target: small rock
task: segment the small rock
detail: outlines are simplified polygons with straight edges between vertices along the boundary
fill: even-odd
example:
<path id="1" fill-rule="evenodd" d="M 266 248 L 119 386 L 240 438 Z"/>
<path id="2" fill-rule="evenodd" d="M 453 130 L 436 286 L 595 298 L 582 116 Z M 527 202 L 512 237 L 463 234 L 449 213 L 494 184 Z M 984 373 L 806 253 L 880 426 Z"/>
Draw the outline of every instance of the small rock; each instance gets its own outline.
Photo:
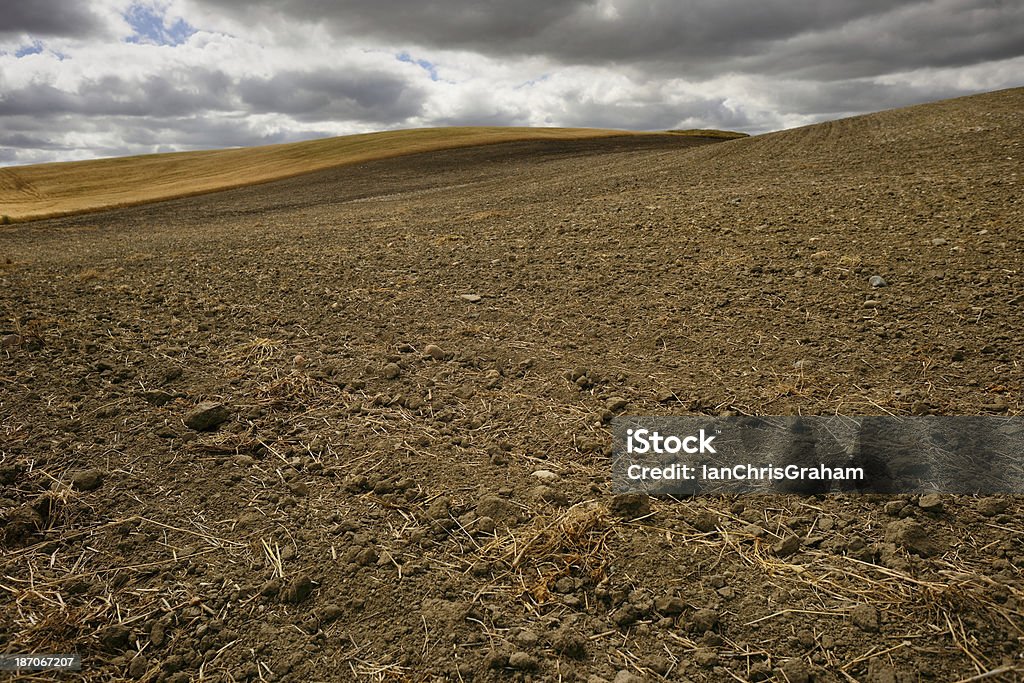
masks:
<path id="1" fill-rule="evenodd" d="M 899 517 L 901 512 L 905 506 L 905 502 L 902 500 L 892 500 L 885 503 L 882 510 L 888 515 L 894 517 Z"/>
<path id="2" fill-rule="evenodd" d="M 565 594 L 572 593 L 576 587 L 574 581 L 569 576 L 564 576 L 557 580 L 554 585 L 554 590 L 559 593 Z"/>
<path id="3" fill-rule="evenodd" d="M 553 471 L 543 469 L 532 472 L 532 476 L 544 482 L 553 482 L 558 480 L 561 477 Z"/>
<path id="4" fill-rule="evenodd" d="M 476 294 L 464 294 L 460 295 L 460 299 L 466 302 L 474 304 L 478 303 L 482 301 L 482 297 Z"/>
<path id="5" fill-rule="evenodd" d="M 932 246 L 942 246 L 947 244 L 947 240 L 944 238 L 934 238 L 929 241 Z"/>
<path id="6" fill-rule="evenodd" d="M 618 494 L 613 497 L 609 507 L 610 513 L 616 517 L 632 519 L 648 515 L 651 511 L 649 496 L 645 493 L 627 493 L 625 494 Z"/>
<path id="7" fill-rule="evenodd" d="M 624 669 L 619 671 L 618 671 L 612 683 L 645 683 L 645 679 L 634 673 Z"/>
<path id="8" fill-rule="evenodd" d="M 918 500 L 918 507 L 927 512 L 941 512 L 943 508 L 943 504 L 942 497 L 937 493 L 930 493 L 921 496 Z"/>
<path id="9" fill-rule="evenodd" d="M 4 348 L 14 348 L 20 346 L 22 342 L 22 338 L 20 335 L 12 333 L 4 336 L 0 341 L 0 345 Z"/>
<path id="10" fill-rule="evenodd" d="M 306 365 L 306 360 L 304 356 L 298 353 L 292 360 L 292 365 L 297 369 L 303 369 Z"/>
<path id="11" fill-rule="evenodd" d="M 514 669 L 522 671 L 532 671 L 538 669 L 538 662 L 534 657 L 527 653 L 522 651 L 518 651 L 509 656 L 508 662 L 508 666 Z"/>
<path id="12" fill-rule="evenodd" d="M 395 363 L 387 363 L 382 369 L 382 375 L 385 379 L 392 380 L 398 378 L 401 372 L 400 367 Z"/>
<path id="13" fill-rule="evenodd" d="M 606 400 L 606 409 L 612 412 L 618 412 L 626 408 L 629 402 L 625 398 L 615 396 Z"/>
<path id="14" fill-rule="evenodd" d="M 854 625 L 864 631 L 871 632 L 877 632 L 879 629 L 879 615 L 877 610 L 873 606 L 865 604 L 860 604 L 853 607 L 850 611 L 851 620 Z"/>
<path id="15" fill-rule="evenodd" d="M 869 299 L 862 302 L 862 307 L 866 308 L 870 308 L 877 307 L 881 305 L 881 301 L 873 299 Z"/>
<path id="16" fill-rule="evenodd" d="M 185 425 L 189 428 L 195 431 L 210 431 L 214 430 L 229 419 L 231 414 L 228 408 L 221 403 L 212 401 L 206 401 L 198 404 L 185 418 Z"/>
<path id="17" fill-rule="evenodd" d="M 869 278 L 869 285 L 874 288 L 878 288 L 887 287 L 888 285 L 887 281 L 881 276 L 877 275 L 874 275 Z"/>
<path id="18" fill-rule="evenodd" d="M 929 557 L 940 553 L 940 547 L 936 541 L 921 524 L 911 519 L 902 519 L 891 523 L 887 526 L 885 536 L 886 542 L 894 543 L 911 553 L 924 557 Z"/>
<path id="19" fill-rule="evenodd" d="M 316 585 L 308 575 L 304 574 L 299 574 L 290 581 L 281 592 L 281 601 L 294 604 L 299 603 L 306 599 L 313 591 Z"/>
<path id="20" fill-rule="evenodd" d="M 436 345 L 432 344 L 428 344 L 424 349 L 424 353 L 432 358 L 436 360 L 444 360 L 446 356 L 445 352 L 441 348 Z"/>
<path id="21" fill-rule="evenodd" d="M 72 478 L 72 485 L 74 489 L 81 491 L 91 491 L 100 487 L 105 477 L 104 471 L 99 469 L 90 469 L 75 473 Z"/>
<path id="22" fill-rule="evenodd" d="M 810 673 L 806 664 L 801 660 L 796 658 L 792 658 L 784 661 L 780 667 L 783 676 L 782 678 L 789 683 L 809 683 L 810 679 Z"/>

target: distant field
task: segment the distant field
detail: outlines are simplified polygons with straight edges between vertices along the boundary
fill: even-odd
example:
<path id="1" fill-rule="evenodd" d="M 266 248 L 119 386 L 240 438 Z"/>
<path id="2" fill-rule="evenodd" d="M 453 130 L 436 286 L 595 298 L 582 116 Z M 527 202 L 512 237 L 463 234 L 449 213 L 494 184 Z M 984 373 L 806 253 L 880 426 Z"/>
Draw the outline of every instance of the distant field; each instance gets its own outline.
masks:
<path id="1" fill-rule="evenodd" d="M 423 152 L 516 141 L 539 140 L 576 140 L 622 136 L 640 136 L 648 134 L 616 130 L 572 128 L 452 127 L 383 132 L 259 147 L 161 154 L 4 168 L 0 168 L 0 221 L 5 223 L 56 217 L 200 194 L 281 179 L 334 167 Z M 701 137 L 721 137 L 723 131 L 672 131 L 672 133 Z"/>

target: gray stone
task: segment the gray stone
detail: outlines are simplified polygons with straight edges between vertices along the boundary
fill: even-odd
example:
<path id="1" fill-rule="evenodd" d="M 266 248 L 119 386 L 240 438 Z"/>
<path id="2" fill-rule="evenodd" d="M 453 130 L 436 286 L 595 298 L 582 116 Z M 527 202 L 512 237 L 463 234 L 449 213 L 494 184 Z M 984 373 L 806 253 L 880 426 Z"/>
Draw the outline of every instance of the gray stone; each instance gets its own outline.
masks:
<path id="1" fill-rule="evenodd" d="M 623 410 L 628 404 L 627 398 L 619 397 L 612 397 L 606 400 L 606 409 L 614 413 Z"/>
<path id="2" fill-rule="evenodd" d="M 213 431 L 229 419 L 231 415 L 230 410 L 221 403 L 213 401 L 205 401 L 198 404 L 185 418 L 185 425 L 189 428 L 196 431 Z"/>
<path id="3" fill-rule="evenodd" d="M 930 512 L 940 512 L 943 508 L 943 504 L 942 497 L 936 493 L 929 493 L 921 496 L 918 501 L 918 506 L 923 510 Z"/>

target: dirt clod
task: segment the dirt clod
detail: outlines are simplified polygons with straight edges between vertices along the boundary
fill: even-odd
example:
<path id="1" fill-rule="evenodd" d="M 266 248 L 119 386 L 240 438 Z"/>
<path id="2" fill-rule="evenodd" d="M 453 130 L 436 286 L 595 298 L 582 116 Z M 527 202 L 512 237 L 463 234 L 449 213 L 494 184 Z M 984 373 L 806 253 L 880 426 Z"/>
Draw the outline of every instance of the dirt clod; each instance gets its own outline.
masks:
<path id="1" fill-rule="evenodd" d="M 719 623 L 719 614 L 714 610 L 706 608 L 702 608 L 695 611 L 690 617 L 688 621 L 689 630 L 699 635 L 716 629 Z"/>
<path id="2" fill-rule="evenodd" d="M 785 682 L 790 683 L 808 683 L 811 679 L 811 674 L 806 664 L 803 660 L 795 658 L 786 659 L 779 668 Z"/>
<path id="3" fill-rule="evenodd" d="M 521 671 L 535 671 L 539 666 L 538 660 L 527 652 L 518 651 L 511 654 L 508 659 L 508 666 L 513 669 Z"/>
<path id="4" fill-rule="evenodd" d="M 72 485 L 76 490 L 83 491 L 93 491 L 101 486 L 105 478 L 105 471 L 98 469 L 90 469 L 75 473 L 72 478 Z"/>
<path id="5" fill-rule="evenodd" d="M 567 657 L 578 659 L 582 659 L 586 657 L 587 653 L 587 638 L 576 630 L 569 627 L 563 627 L 555 632 L 552 636 L 551 641 L 552 645 L 556 652 Z"/>
<path id="6" fill-rule="evenodd" d="M 871 605 L 863 604 L 859 604 L 850 609 L 849 615 L 853 624 L 858 628 L 864 631 L 871 632 L 875 632 L 879 630 L 879 615 L 877 609 Z"/>
<path id="7" fill-rule="evenodd" d="M 780 557 L 787 557 L 794 554 L 800 550 L 801 544 L 801 538 L 795 535 L 788 535 L 779 541 L 773 544 L 771 548 L 773 553 Z"/>
<path id="8" fill-rule="evenodd" d="M 300 574 L 290 579 L 281 592 L 281 600 L 287 603 L 298 604 L 310 596 L 316 587 L 316 583 L 306 574 Z"/>
<path id="9" fill-rule="evenodd" d="M 649 495 L 643 493 L 630 493 L 626 494 L 618 494 L 613 497 L 609 505 L 609 510 L 611 514 L 617 517 L 632 519 L 648 515 L 651 511 Z"/>
<path id="10" fill-rule="evenodd" d="M 128 676 L 135 679 L 143 678 L 148 668 L 148 659 L 145 655 L 139 654 L 132 659 L 128 668 Z"/>
<path id="11" fill-rule="evenodd" d="M 704 647 L 698 647 L 693 653 L 693 661 L 699 666 L 705 668 L 711 668 L 717 666 L 721 661 L 717 652 L 712 649 Z"/>
<path id="12" fill-rule="evenodd" d="M 1009 505 L 1006 499 L 995 497 L 987 497 L 980 500 L 977 505 L 978 512 L 986 517 L 992 517 L 1004 513 L 1008 509 Z"/>
<path id="13" fill-rule="evenodd" d="M 893 543 L 911 553 L 924 557 L 929 557 L 941 553 L 941 548 L 934 534 L 929 532 L 923 525 L 912 519 L 906 518 L 889 524 L 886 528 L 885 538 L 887 542 Z"/>

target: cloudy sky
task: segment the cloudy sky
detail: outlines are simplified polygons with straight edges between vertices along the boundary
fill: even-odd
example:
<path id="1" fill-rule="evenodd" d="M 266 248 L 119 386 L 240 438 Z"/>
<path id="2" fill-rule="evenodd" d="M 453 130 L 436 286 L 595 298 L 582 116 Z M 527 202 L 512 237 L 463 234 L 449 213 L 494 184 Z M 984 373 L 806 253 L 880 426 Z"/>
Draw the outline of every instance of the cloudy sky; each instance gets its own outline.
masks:
<path id="1" fill-rule="evenodd" d="M 395 128 L 456 125 L 584 126 L 642 130 L 707 127 L 758 133 L 869 111 L 1024 84 L 1024 2 L 1013 0 L 281 0 L 0 0 L 0 165 L 269 143 Z"/>

